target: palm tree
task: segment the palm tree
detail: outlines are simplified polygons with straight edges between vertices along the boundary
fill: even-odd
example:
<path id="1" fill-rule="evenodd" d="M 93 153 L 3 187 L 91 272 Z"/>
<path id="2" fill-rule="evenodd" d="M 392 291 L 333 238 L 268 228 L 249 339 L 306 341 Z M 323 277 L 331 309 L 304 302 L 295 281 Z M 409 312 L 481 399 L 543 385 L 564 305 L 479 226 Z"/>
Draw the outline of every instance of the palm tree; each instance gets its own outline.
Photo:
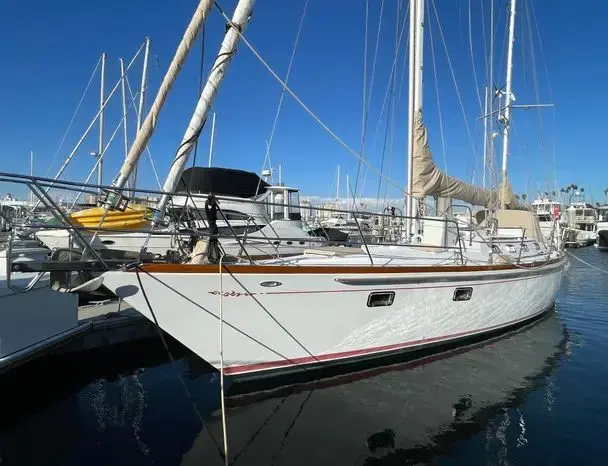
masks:
<path id="1" fill-rule="evenodd" d="M 605 199 L 605 204 L 608 204 L 607 197 L 608 199 L 608 189 L 607 187 L 604 191 Z"/>
<path id="2" fill-rule="evenodd" d="M 521 197 L 524 202 L 525 202 L 527 198 L 527 194 L 522 194 Z"/>

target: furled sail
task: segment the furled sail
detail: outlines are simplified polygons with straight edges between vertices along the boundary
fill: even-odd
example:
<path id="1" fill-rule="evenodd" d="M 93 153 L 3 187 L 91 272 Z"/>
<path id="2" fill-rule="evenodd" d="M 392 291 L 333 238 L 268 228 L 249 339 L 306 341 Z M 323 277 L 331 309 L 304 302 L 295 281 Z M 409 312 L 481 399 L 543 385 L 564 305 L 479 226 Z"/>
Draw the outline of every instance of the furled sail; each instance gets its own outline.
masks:
<path id="1" fill-rule="evenodd" d="M 457 199 L 475 206 L 482 206 L 490 208 L 499 207 L 499 194 L 494 191 L 479 188 L 443 173 L 434 163 L 428 142 L 426 126 L 422 123 L 422 112 L 417 110 L 414 121 L 413 182 L 412 196 L 421 199 L 427 196 L 433 196 Z M 506 185 L 501 187 L 500 192 L 504 198 L 507 208 L 513 208 L 517 205 L 507 180 Z"/>

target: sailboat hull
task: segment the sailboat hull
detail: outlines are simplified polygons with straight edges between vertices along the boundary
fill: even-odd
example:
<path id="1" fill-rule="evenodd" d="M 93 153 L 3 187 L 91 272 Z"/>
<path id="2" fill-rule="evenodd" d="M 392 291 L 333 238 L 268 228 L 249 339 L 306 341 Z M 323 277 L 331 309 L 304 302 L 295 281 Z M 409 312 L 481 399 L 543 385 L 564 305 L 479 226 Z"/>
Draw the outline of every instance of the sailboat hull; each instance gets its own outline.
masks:
<path id="1" fill-rule="evenodd" d="M 223 315 L 223 366 L 226 373 L 241 381 L 375 358 L 451 343 L 505 329 L 540 315 L 552 307 L 566 261 L 561 259 L 537 268 L 446 267 L 382 267 L 366 267 L 301 267 L 225 266 L 221 276 L 217 266 L 150 265 L 139 271 L 110 271 L 105 274 L 104 284 L 151 320 L 157 320 L 160 327 L 216 368 L 220 369 L 219 315 Z"/>

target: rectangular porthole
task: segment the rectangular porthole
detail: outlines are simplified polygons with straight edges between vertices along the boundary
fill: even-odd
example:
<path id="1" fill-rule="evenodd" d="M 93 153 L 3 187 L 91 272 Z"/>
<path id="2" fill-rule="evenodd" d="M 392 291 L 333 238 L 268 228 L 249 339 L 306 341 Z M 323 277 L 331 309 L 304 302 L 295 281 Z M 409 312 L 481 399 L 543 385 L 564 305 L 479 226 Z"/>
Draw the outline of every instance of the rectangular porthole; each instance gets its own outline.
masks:
<path id="1" fill-rule="evenodd" d="M 462 288 L 456 288 L 454 292 L 453 299 L 453 301 L 467 301 L 471 299 L 473 291 L 473 287 L 464 287 Z"/>
<path id="2" fill-rule="evenodd" d="M 394 303 L 395 292 L 374 292 L 369 295 L 367 302 L 368 307 L 390 306 Z"/>

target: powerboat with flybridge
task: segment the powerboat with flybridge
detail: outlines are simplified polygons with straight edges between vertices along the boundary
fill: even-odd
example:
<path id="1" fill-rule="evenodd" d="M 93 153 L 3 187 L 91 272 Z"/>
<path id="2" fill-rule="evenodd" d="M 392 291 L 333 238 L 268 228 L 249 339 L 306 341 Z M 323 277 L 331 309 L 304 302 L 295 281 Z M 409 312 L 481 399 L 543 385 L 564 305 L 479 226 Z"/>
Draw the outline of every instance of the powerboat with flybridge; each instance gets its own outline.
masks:
<path id="1" fill-rule="evenodd" d="M 129 205 L 124 212 L 114 212 L 108 216 L 102 208 L 95 208 L 71 214 L 72 221 L 82 227 L 88 227 L 91 231 L 84 231 L 83 235 L 92 242 L 92 246 L 106 257 L 138 258 L 145 246 L 145 254 L 154 257 L 160 257 L 172 250 L 192 250 L 191 241 L 193 230 L 206 230 L 208 226 L 205 210 L 209 192 L 214 194 L 221 204 L 221 215 L 217 222 L 218 231 L 227 236 L 220 241 L 227 255 L 244 256 L 246 252 L 257 257 L 271 257 L 298 254 L 307 248 L 325 245 L 325 240 L 304 232 L 299 204 L 299 190 L 291 187 L 270 185 L 254 173 L 233 169 L 213 167 L 193 167 L 184 171 L 178 187 L 177 195 L 173 197 L 168 213 L 177 220 L 178 228 L 168 228 L 151 235 L 151 209 L 141 205 Z M 35 235 L 50 249 L 69 248 L 70 233 L 63 228 L 39 230 Z M 286 204 L 291 207 L 284 208 L 273 204 Z M 230 235 L 238 235 L 238 241 Z M 95 235 L 96 228 L 101 230 Z"/>
<path id="2" fill-rule="evenodd" d="M 596 230 L 597 214 L 596 209 L 590 204 L 583 202 L 572 202 L 564 213 L 566 223 L 565 234 L 565 247 L 583 247 L 591 245 L 595 242 L 597 234 Z"/>

